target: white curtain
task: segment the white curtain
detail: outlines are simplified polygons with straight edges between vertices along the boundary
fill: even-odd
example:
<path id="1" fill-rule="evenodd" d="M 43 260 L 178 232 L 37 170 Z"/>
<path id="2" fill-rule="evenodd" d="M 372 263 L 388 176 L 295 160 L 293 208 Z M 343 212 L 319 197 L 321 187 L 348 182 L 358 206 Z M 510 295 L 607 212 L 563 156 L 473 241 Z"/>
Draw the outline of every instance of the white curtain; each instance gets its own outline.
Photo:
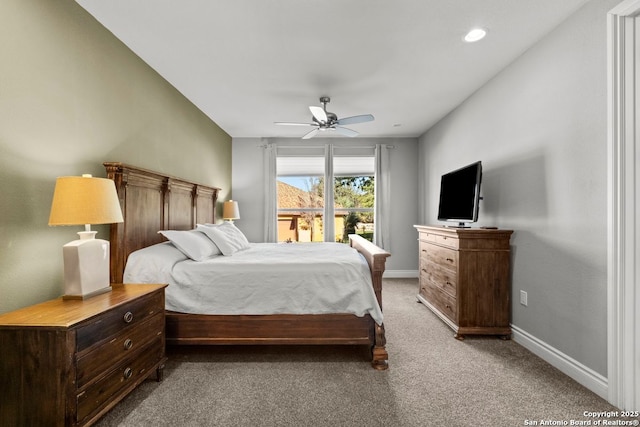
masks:
<path id="1" fill-rule="evenodd" d="M 325 147 L 325 164 L 324 195 L 324 238 L 324 242 L 335 242 L 335 218 L 334 199 L 335 201 L 333 184 L 334 180 L 333 155 L 333 145 L 328 143 Z"/>
<path id="2" fill-rule="evenodd" d="M 375 197 L 374 222 L 375 226 L 374 235 L 374 243 L 378 246 L 386 250 L 390 250 L 390 209 L 391 205 L 390 182 L 389 147 L 385 144 L 377 144 L 375 151 Z"/>
<path id="3" fill-rule="evenodd" d="M 277 176 L 276 166 L 277 148 L 275 144 L 270 143 L 265 146 L 264 153 L 264 206 L 265 210 L 264 221 L 264 242 L 271 243 L 277 242 L 277 186 L 276 182 Z"/>

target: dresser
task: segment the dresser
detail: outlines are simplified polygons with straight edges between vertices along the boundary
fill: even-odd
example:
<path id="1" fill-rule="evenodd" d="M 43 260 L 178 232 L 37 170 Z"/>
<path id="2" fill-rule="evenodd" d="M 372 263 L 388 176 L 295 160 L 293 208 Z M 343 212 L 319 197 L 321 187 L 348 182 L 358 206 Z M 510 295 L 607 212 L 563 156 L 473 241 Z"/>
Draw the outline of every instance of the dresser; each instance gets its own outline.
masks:
<path id="1" fill-rule="evenodd" d="M 465 335 L 498 335 L 508 339 L 511 335 L 510 320 L 510 237 L 513 231 L 509 230 L 474 228 L 455 228 L 415 225 L 419 235 L 419 289 L 417 298 L 454 330 L 456 338 L 463 339 Z"/>
<path id="2" fill-rule="evenodd" d="M 155 372 L 160 382 L 165 361 L 165 342 L 164 285 L 112 285 L 112 291 L 84 300 L 67 300 L 60 298 L 0 315 L 0 425 L 23 426 L 83 426 L 92 424 L 143 381 Z"/>

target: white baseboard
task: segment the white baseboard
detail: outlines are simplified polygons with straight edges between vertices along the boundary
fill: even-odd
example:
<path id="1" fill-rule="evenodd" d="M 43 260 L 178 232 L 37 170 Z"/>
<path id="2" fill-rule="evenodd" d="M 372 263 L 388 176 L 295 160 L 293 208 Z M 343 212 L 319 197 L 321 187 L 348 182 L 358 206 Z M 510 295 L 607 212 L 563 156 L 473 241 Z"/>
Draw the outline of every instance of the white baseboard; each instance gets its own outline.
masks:
<path id="1" fill-rule="evenodd" d="M 608 398 L 608 379 L 587 367 L 551 346 L 526 332 L 516 326 L 511 325 L 513 334 L 513 340 L 527 349 L 556 368 L 607 401 Z"/>
<path id="2" fill-rule="evenodd" d="M 383 274 L 384 279 L 385 278 L 417 278 L 418 276 L 418 270 L 386 270 Z"/>

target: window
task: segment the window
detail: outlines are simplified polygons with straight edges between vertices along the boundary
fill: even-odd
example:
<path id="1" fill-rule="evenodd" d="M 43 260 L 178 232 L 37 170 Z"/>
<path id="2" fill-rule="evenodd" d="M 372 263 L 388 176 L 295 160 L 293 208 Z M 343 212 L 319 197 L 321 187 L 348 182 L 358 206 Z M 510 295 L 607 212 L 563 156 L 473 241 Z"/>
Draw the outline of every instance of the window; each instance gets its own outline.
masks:
<path id="1" fill-rule="evenodd" d="M 334 180 L 334 212 L 336 219 L 343 219 L 339 228 L 336 222 L 336 241 L 348 243 L 348 234 L 360 234 L 369 240 L 373 241 L 374 225 L 374 199 L 375 189 L 374 166 L 374 157 L 350 156 L 337 156 L 333 158 Z"/>
<path id="2" fill-rule="evenodd" d="M 278 147 L 278 153 L 276 157 L 278 241 L 303 242 L 335 241 L 348 243 L 348 234 L 357 233 L 370 240 L 373 240 L 374 226 L 373 222 L 375 181 L 374 174 L 374 151 L 369 147 L 347 147 Z M 329 186 L 325 185 L 326 179 L 332 179 L 333 185 Z M 333 204 L 324 203 L 333 200 Z M 327 223 L 327 218 L 331 218 L 331 222 Z M 329 174 L 324 169 L 330 169 Z"/>
<path id="3" fill-rule="evenodd" d="M 324 241 L 323 226 L 324 201 L 322 188 L 324 181 L 324 151 L 311 150 L 304 155 L 288 154 L 282 154 L 283 149 L 279 151 L 276 163 L 277 177 L 278 241 L 292 241 L 301 242 Z"/>

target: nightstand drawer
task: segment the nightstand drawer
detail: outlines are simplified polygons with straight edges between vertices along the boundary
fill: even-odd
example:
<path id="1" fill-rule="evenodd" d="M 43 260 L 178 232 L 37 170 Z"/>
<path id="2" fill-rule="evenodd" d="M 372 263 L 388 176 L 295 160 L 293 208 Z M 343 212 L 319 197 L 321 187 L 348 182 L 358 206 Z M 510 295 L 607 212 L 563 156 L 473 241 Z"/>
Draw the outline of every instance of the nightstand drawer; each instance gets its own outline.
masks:
<path id="1" fill-rule="evenodd" d="M 134 327 L 125 328 L 122 332 L 113 337 L 110 341 L 99 347 L 78 358 L 77 365 L 77 387 L 81 388 L 89 382 L 111 367 L 120 360 L 134 353 L 139 349 L 158 337 L 162 337 L 164 333 L 165 320 L 163 314 L 159 313 L 144 322 L 140 322 Z"/>
<path id="2" fill-rule="evenodd" d="M 77 395 L 77 422 L 81 422 L 101 409 L 102 406 L 110 402 L 113 396 L 119 394 L 123 389 L 132 388 L 139 382 L 146 378 L 149 371 L 154 368 L 164 357 L 164 341 L 160 338 L 153 342 L 147 347 L 141 349 L 136 353 L 132 353 L 131 357 L 118 364 L 117 367 L 101 379 L 92 384 Z"/>
<path id="3" fill-rule="evenodd" d="M 157 292 L 132 302 L 109 310 L 86 325 L 78 328 L 77 333 L 77 351 L 80 352 L 109 337 L 116 334 L 124 328 L 128 326 L 133 326 L 154 315 L 155 314 L 164 310 L 163 293 Z"/>

